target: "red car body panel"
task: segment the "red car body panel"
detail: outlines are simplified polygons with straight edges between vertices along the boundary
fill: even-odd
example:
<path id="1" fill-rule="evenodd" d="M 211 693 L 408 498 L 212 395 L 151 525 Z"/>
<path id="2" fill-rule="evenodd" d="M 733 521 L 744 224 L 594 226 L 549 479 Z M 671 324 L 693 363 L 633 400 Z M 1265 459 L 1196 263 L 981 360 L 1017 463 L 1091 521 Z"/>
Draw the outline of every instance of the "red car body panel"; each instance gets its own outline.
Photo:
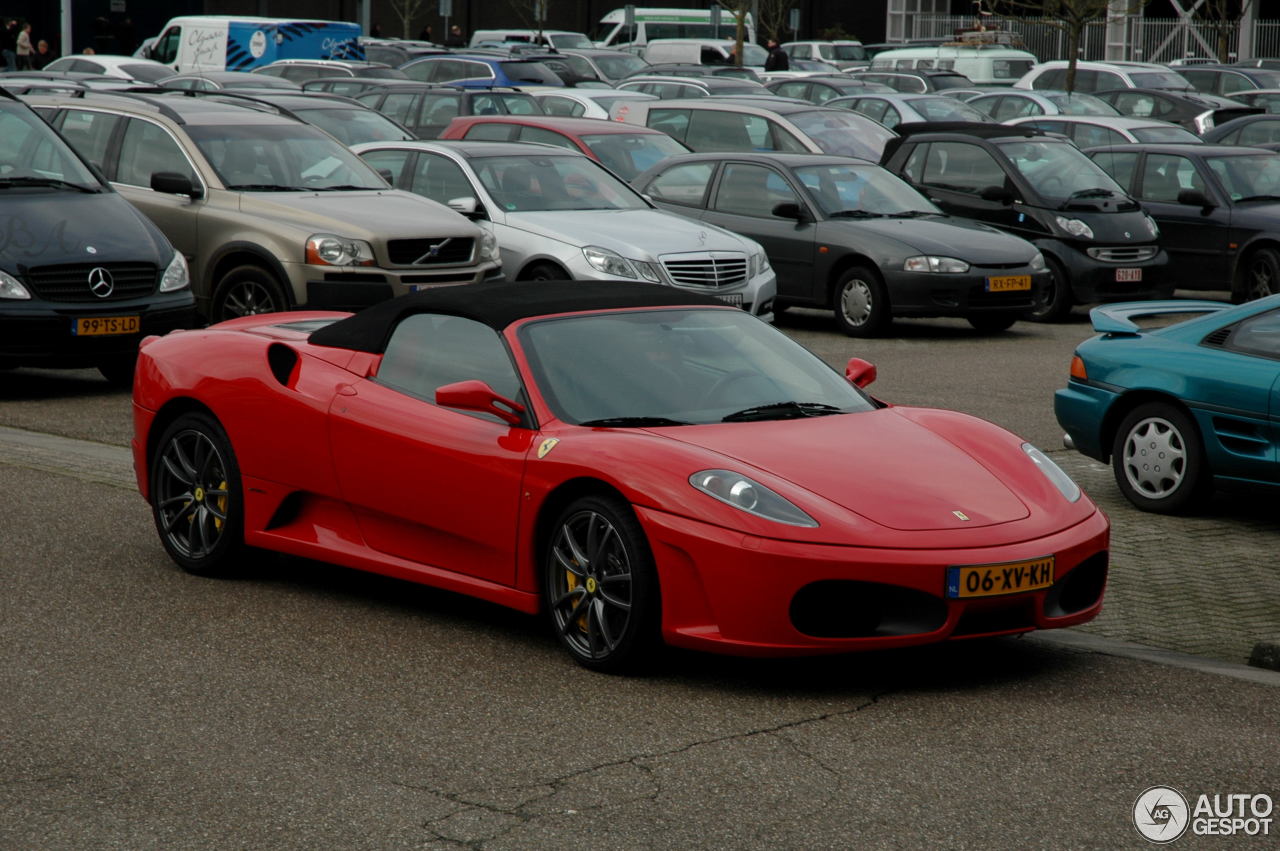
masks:
<path id="1" fill-rule="evenodd" d="M 199 403 L 220 421 L 236 452 L 245 490 L 245 543 L 455 590 L 528 612 L 539 610 L 538 533 L 559 490 L 582 480 L 608 485 L 633 506 L 652 547 L 662 591 L 662 632 L 669 644 L 749 655 L 839 652 L 1070 625 L 1096 617 L 1102 600 L 1058 618 L 1047 613 L 1049 589 L 1002 597 L 944 600 L 947 566 L 1016 562 L 1053 556 L 1058 584 L 1085 562 L 1106 557 L 1108 522 L 1086 496 L 1070 503 L 1021 453 L 1019 438 L 985 421 L 954 412 L 897 407 L 831 417 L 650 429 L 587 428 L 559 421 L 539 392 L 514 323 L 503 332 L 521 375 L 538 429 L 519 428 L 425 402 L 376 383 L 380 355 L 312 345 L 304 332 L 280 325 L 347 314 L 303 312 L 244 319 L 143 341 L 135 388 L 135 463 L 140 491 L 147 497 L 152 446 L 171 410 Z M 826 580 L 853 580 L 912 590 L 942 601 L 946 622 L 926 632 L 827 639 L 797 630 L 788 609 L 803 587 Z M 740 471 L 798 505 L 820 524 L 815 528 L 792 527 L 748 514 L 689 486 L 696 471 L 725 467 Z M 272 347 L 286 347 L 288 373 L 271 367 Z M 548 437 L 560 441 L 538 457 Z"/>

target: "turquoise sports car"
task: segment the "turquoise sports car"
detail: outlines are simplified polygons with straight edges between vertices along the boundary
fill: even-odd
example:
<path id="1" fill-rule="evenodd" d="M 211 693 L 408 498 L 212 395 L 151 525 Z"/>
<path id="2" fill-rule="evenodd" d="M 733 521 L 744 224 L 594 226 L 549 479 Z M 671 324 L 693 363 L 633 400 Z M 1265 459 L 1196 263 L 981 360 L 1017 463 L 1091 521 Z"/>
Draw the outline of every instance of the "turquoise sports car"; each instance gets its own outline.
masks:
<path id="1" fill-rule="evenodd" d="M 1081 343 L 1072 360 L 1068 387 L 1055 392 L 1055 414 L 1065 430 L 1065 445 L 1112 466 L 1119 489 L 1136 507 L 1151 512 L 1174 513 L 1191 510 L 1218 485 L 1234 482 L 1280 485 L 1277 442 L 1280 437 L 1280 294 L 1237 306 L 1212 301 L 1155 301 L 1106 305 L 1090 311 L 1094 329 L 1101 335 Z M 1184 313 L 1201 315 L 1155 329 L 1141 329 L 1134 319 Z"/>

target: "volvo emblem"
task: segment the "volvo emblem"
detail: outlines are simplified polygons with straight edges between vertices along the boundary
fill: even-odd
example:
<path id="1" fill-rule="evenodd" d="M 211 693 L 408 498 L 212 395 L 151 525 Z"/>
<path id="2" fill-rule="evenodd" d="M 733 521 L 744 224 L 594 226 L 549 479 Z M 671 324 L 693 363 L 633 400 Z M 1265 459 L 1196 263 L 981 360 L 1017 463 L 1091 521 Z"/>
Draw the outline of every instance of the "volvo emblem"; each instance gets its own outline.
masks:
<path id="1" fill-rule="evenodd" d="M 113 279 L 109 271 L 102 267 L 95 267 L 90 271 L 87 279 L 91 292 L 96 296 L 100 298 L 107 298 L 113 293 L 114 287 Z"/>
<path id="2" fill-rule="evenodd" d="M 961 511 L 957 510 L 953 510 L 953 515 L 962 521 L 969 521 L 970 519 L 966 514 Z"/>
<path id="3" fill-rule="evenodd" d="M 417 259 L 413 265 L 417 265 L 422 263 L 427 260 L 437 258 L 446 245 L 452 241 L 452 238 L 447 238 L 438 243 L 430 245 L 428 252 Z"/>

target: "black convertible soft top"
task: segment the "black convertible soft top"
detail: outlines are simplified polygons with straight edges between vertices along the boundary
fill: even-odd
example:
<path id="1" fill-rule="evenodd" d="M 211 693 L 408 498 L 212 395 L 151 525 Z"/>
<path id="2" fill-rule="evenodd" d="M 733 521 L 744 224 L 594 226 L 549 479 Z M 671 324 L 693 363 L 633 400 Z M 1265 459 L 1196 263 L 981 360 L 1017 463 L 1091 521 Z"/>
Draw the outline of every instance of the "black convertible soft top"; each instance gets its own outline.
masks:
<path id="1" fill-rule="evenodd" d="M 393 330 L 404 317 L 417 313 L 436 313 L 460 316 L 483 323 L 499 331 L 514 322 L 525 318 L 571 312 L 639 307 L 727 306 L 724 302 L 713 297 L 668 286 L 647 283 L 579 281 L 554 281 L 550 282 L 500 282 L 446 286 L 409 294 L 377 304 L 313 332 L 308 339 L 311 344 L 382 354 Z"/>

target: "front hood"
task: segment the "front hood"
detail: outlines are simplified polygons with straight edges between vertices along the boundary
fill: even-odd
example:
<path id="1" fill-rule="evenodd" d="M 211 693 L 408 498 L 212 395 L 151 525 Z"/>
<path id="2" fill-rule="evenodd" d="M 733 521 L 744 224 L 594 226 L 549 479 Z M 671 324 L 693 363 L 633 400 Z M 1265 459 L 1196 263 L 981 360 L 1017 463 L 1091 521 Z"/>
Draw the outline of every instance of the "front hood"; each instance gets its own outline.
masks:
<path id="1" fill-rule="evenodd" d="M 1065 236 L 1057 236 L 1061 239 L 1078 242 L 1082 245 L 1141 245 L 1157 241 L 1151 234 L 1145 215 L 1143 211 L 1109 212 L 1071 210 L 1067 211 L 1049 211 L 1041 215 L 1050 218 L 1057 216 L 1079 219 L 1089 226 L 1094 235 L 1093 240 L 1083 240 Z M 1050 232 L 1056 235 L 1061 231 L 1056 225 L 1050 226 Z"/>
<path id="2" fill-rule="evenodd" d="M 5 191 L 0 211 L 0 267 L 13 272 L 20 268 L 73 263 L 153 262 L 164 267 L 173 255 L 158 232 L 119 195 L 113 192 L 90 194 L 76 192 L 19 189 Z"/>
<path id="3" fill-rule="evenodd" d="M 892 240 L 909 248 L 913 254 L 952 256 L 977 265 L 1029 263 L 1036 250 L 1021 239 L 969 220 L 936 216 L 909 219 L 855 219 L 846 221 L 861 232 L 873 234 L 882 239 Z"/>
<path id="4" fill-rule="evenodd" d="M 596 244 L 633 257 L 638 254 L 653 255 L 710 250 L 733 251 L 748 251 L 748 245 L 739 237 L 714 226 L 661 210 L 629 210 L 551 211 L 507 214 L 507 225 L 528 232 L 578 245 Z"/>
<path id="5" fill-rule="evenodd" d="M 664 436 L 728 456 L 788 481 L 882 526 L 905 531 L 977 528 L 1025 519 L 1031 514 L 1026 504 L 981 462 L 945 437 L 893 408 L 861 413 L 761 423 L 741 423 L 663 430 Z"/>
<path id="6" fill-rule="evenodd" d="M 394 190 L 361 190 L 325 192 L 245 193 L 241 195 L 240 208 L 242 212 L 265 218 L 283 220 L 301 229 L 308 229 L 315 233 L 332 233 L 340 236 L 370 240 L 451 236 L 476 237 L 479 229 L 464 217 L 442 205 L 422 197 Z"/>

